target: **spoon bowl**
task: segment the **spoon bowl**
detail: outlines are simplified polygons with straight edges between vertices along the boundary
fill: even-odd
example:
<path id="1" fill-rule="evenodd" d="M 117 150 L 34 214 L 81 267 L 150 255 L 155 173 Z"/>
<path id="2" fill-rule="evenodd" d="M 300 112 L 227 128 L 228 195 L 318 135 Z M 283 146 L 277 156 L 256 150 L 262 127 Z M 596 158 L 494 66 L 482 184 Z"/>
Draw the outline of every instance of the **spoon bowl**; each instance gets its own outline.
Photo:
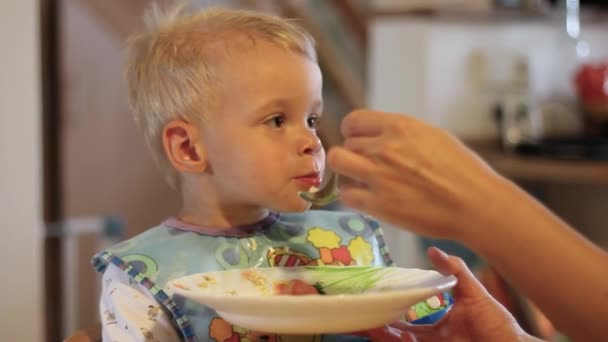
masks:
<path id="1" fill-rule="evenodd" d="M 326 205 L 335 201 L 339 198 L 338 181 L 338 177 L 336 173 L 332 173 L 328 181 L 323 188 L 317 191 L 303 191 L 298 193 L 300 197 L 309 202 L 317 206 L 322 206 Z"/>

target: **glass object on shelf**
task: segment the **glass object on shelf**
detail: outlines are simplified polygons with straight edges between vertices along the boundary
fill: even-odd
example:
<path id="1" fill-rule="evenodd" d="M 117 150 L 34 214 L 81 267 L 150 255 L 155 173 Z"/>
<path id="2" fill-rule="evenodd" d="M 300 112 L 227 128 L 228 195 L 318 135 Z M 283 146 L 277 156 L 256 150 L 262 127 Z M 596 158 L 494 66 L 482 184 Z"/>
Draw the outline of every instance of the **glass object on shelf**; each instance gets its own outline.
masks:
<path id="1" fill-rule="evenodd" d="M 558 6 L 559 28 L 556 42 L 555 61 L 555 71 L 553 74 L 556 79 L 553 83 L 555 90 L 555 96 L 563 100 L 567 100 L 572 101 L 575 97 L 575 90 L 572 80 L 578 67 L 589 59 L 591 55 L 591 46 L 584 37 L 582 30 L 580 10 L 580 0 L 562 0 Z"/>
<path id="2" fill-rule="evenodd" d="M 581 38 L 581 32 L 580 0 L 565 0 L 566 12 L 566 32 L 569 37 L 573 40 L 576 55 L 578 59 L 583 60 L 587 59 L 590 55 L 590 47 L 588 42 Z"/>
<path id="3" fill-rule="evenodd" d="M 594 95 L 602 92 L 603 83 L 598 82 L 598 77 L 603 75 L 602 66 L 607 62 L 604 45 L 606 41 L 600 27 L 590 22 L 585 20 L 587 12 L 581 11 L 581 0 L 560 0 L 558 4 L 559 27 L 555 47 L 554 60 L 548 60 L 547 63 L 553 63 L 553 79 L 551 83 L 552 90 L 551 101 L 558 102 L 571 108 L 578 116 L 584 127 L 583 135 L 608 135 L 608 114 L 605 109 L 606 105 L 602 104 L 603 98 Z M 590 96 L 594 98 L 593 105 L 588 104 Z"/>
<path id="4" fill-rule="evenodd" d="M 531 104 L 529 77 L 529 62 L 527 56 L 506 51 L 496 52 L 488 56 L 485 84 L 490 93 L 490 101 L 495 118 L 502 147 L 508 151 L 514 149 L 518 144 L 539 138 L 543 130 L 541 118 L 530 108 Z"/>

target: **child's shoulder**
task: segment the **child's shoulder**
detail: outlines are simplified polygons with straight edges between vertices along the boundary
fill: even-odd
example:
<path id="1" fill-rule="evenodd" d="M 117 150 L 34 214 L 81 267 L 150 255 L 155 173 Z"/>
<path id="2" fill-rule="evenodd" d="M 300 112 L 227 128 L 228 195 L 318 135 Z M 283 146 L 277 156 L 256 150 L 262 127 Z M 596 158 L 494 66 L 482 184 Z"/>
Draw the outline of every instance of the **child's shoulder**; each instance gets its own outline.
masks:
<path id="1" fill-rule="evenodd" d="M 113 245 L 98 253 L 94 258 L 98 258 L 104 255 L 109 255 L 115 257 L 121 257 L 125 255 L 139 254 L 152 255 L 156 255 L 165 251 L 169 250 L 174 246 L 180 246 L 184 240 L 189 240 L 189 232 L 181 231 L 168 226 L 163 222 L 127 239 L 121 241 Z"/>
<path id="2" fill-rule="evenodd" d="M 164 240 L 171 235 L 168 227 L 163 224 L 159 224 L 159 225 L 149 228 L 140 233 L 122 241 L 113 246 L 107 249 L 112 250 L 120 250 L 126 246 L 130 246 L 142 244 L 155 243 L 159 241 Z"/>
<path id="3" fill-rule="evenodd" d="M 147 249 L 147 246 L 156 244 L 165 239 L 167 233 L 167 229 L 164 225 L 160 224 L 144 231 L 134 236 L 119 242 L 107 248 L 93 256 L 92 261 L 96 268 L 100 268 L 96 265 L 100 263 L 100 267 L 109 262 L 113 259 L 128 254 L 137 253 L 138 250 L 142 249 Z"/>

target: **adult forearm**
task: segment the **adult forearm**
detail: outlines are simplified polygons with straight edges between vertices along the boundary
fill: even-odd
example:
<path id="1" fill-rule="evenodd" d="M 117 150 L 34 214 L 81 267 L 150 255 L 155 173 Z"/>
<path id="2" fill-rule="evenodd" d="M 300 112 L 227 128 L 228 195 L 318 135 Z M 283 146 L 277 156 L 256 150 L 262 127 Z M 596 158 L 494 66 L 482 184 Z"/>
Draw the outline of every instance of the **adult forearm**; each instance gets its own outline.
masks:
<path id="1" fill-rule="evenodd" d="M 472 235 L 463 238 L 467 244 L 479 253 L 509 281 L 513 286 L 531 299 L 549 318 L 560 330 L 576 340 L 586 341 L 597 340 L 608 340 L 608 329 L 605 322 L 608 313 L 608 253 L 593 244 L 536 201 L 508 181 L 501 181 L 499 193 L 503 194 L 493 204 L 485 207 L 478 221 L 471 223 L 479 226 L 471 231 Z M 485 234 L 478 233 L 483 229 L 488 230 Z"/>

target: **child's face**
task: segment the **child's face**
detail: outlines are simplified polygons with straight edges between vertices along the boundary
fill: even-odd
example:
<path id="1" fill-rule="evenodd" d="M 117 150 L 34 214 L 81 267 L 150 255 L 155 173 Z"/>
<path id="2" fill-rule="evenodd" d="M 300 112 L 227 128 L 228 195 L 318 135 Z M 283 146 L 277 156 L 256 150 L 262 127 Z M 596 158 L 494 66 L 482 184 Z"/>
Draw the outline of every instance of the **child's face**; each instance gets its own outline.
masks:
<path id="1" fill-rule="evenodd" d="M 318 65 L 304 56 L 274 46 L 268 43 L 257 41 L 255 47 L 242 53 L 232 55 L 222 71 L 217 110 L 210 114 L 211 118 L 203 128 L 203 138 L 210 168 L 212 183 L 222 206 L 264 208 L 281 211 L 301 211 L 309 208 L 309 204 L 298 196 L 298 192 L 319 185 L 325 164 L 325 153 L 316 132 L 316 122 L 322 113 L 322 77 Z"/>

